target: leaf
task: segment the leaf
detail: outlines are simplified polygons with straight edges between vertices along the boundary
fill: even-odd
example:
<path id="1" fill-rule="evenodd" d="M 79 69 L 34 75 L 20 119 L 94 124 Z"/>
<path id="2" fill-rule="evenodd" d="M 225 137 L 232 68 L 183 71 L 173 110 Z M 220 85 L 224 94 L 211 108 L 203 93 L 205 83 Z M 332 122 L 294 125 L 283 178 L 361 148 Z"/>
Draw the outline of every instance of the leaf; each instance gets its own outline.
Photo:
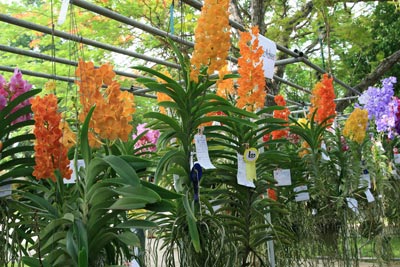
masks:
<path id="1" fill-rule="evenodd" d="M 117 156 L 111 155 L 107 156 L 102 159 L 109 164 L 116 172 L 125 182 L 127 184 L 129 184 L 133 186 L 137 186 L 140 185 L 140 181 L 138 176 L 137 176 L 136 172 L 131 166 L 131 165 L 121 158 Z"/>
<path id="2" fill-rule="evenodd" d="M 118 239 L 122 242 L 129 246 L 133 246 L 138 247 L 140 246 L 140 241 L 138 237 L 135 233 L 129 231 L 125 231 L 118 235 Z"/>
<path id="3" fill-rule="evenodd" d="M 155 223 L 151 221 L 147 220 L 138 220 L 132 219 L 122 223 L 115 226 L 116 228 L 139 229 L 149 229 L 158 227 L 159 226 Z"/>
<path id="4" fill-rule="evenodd" d="M 85 248 L 84 248 L 79 251 L 78 260 L 78 266 L 81 267 L 88 267 L 88 257 L 87 252 Z"/>
<path id="5" fill-rule="evenodd" d="M 161 197 L 154 191 L 149 188 L 142 186 L 124 186 L 126 187 L 122 187 L 112 190 L 115 192 L 125 197 L 133 196 L 135 197 L 139 197 L 144 200 L 145 200 L 149 203 L 154 203 L 161 200 Z"/>
<path id="6" fill-rule="evenodd" d="M 151 211 L 159 213 L 160 212 L 171 212 L 176 209 L 176 204 L 170 200 L 166 200 L 164 199 L 160 201 L 155 203 L 147 204 L 145 207 L 145 209 Z"/>
<path id="7" fill-rule="evenodd" d="M 147 201 L 146 199 L 140 197 L 136 197 L 132 196 L 133 197 L 124 197 L 117 200 L 109 209 L 114 210 L 131 210 L 144 208 L 148 202 Z"/>
<path id="8" fill-rule="evenodd" d="M 196 222 L 191 216 L 187 215 L 186 217 L 188 225 L 189 230 L 189 234 L 191 238 L 192 244 L 194 248 L 197 253 L 200 253 L 201 251 L 200 241 L 199 234 Z"/>
<path id="9" fill-rule="evenodd" d="M 145 169 L 151 166 L 152 166 L 153 162 L 150 160 L 135 156 L 129 155 L 121 155 L 120 158 L 121 158 L 130 164 L 136 171 L 137 172 L 141 170 Z"/>
<path id="10" fill-rule="evenodd" d="M 172 163 L 176 163 L 184 168 L 186 165 L 186 158 L 183 151 L 179 150 L 170 150 L 160 159 L 158 164 L 156 168 L 155 177 L 155 183 L 157 184 L 161 179 L 163 173 L 168 166 L 168 165 Z"/>
<path id="11" fill-rule="evenodd" d="M 145 118 L 151 118 L 159 120 L 166 124 L 173 129 L 178 133 L 181 133 L 182 129 L 181 131 L 180 125 L 177 122 L 177 121 L 167 115 L 156 112 L 150 112 L 144 115 Z"/>
<path id="12" fill-rule="evenodd" d="M 71 228 L 67 231 L 66 242 L 66 250 L 69 255 L 73 261 L 76 266 L 78 263 L 78 247 L 74 239 L 73 234 L 73 229 Z"/>
<path id="13" fill-rule="evenodd" d="M 86 166 L 88 166 L 90 162 L 91 156 L 91 149 L 89 145 L 88 137 L 89 127 L 90 120 L 95 108 L 95 106 L 93 106 L 89 111 L 82 126 L 81 131 L 80 142 L 81 140 L 81 146 L 80 146 L 83 159 L 84 159 L 85 165 Z"/>
<path id="14" fill-rule="evenodd" d="M 49 215 L 53 215 L 50 217 L 57 218 L 59 217 L 57 210 L 45 199 L 40 196 L 32 194 L 33 193 L 26 192 L 23 196 L 29 199 L 37 205 L 45 210 Z"/>
<path id="15" fill-rule="evenodd" d="M 22 259 L 23 263 L 28 266 L 31 267 L 43 267 L 39 260 L 39 259 L 31 257 L 25 256 L 23 256 Z"/>
<path id="16" fill-rule="evenodd" d="M 174 42 L 171 39 L 167 38 L 168 43 L 169 43 L 178 59 L 179 63 L 181 67 L 182 74 L 185 84 L 189 84 L 188 75 L 187 70 L 189 66 L 188 66 L 187 62 L 183 56 L 181 52 Z"/>
<path id="17" fill-rule="evenodd" d="M 86 187 L 89 191 L 96 182 L 99 174 L 109 166 L 102 158 L 97 157 L 90 161 L 89 165 L 86 165 L 86 178 L 85 176 Z"/>
<path id="18" fill-rule="evenodd" d="M 31 176 L 33 171 L 33 167 L 27 166 L 22 165 L 14 168 L 8 171 L 8 172 L 1 175 L 0 176 L 0 181 L 4 180 L 8 178 L 13 177 L 11 178 L 24 177 Z M 17 180 L 16 182 L 25 182 L 32 183 L 29 181 L 25 181 Z M 12 183 L 14 183 L 14 182 L 15 179 L 13 179 Z"/>
<path id="19" fill-rule="evenodd" d="M 141 183 L 143 186 L 148 188 L 155 192 L 163 199 L 177 199 L 181 197 L 182 197 L 182 195 L 166 189 L 155 184 L 145 181 L 142 180 Z"/>
<path id="20" fill-rule="evenodd" d="M 8 103 L 0 112 L 0 122 L 2 119 L 3 121 L 5 117 L 8 116 L 15 107 L 24 101 L 37 94 L 42 91 L 40 90 L 42 89 L 32 89 L 34 90 L 30 90 L 20 95 Z"/>

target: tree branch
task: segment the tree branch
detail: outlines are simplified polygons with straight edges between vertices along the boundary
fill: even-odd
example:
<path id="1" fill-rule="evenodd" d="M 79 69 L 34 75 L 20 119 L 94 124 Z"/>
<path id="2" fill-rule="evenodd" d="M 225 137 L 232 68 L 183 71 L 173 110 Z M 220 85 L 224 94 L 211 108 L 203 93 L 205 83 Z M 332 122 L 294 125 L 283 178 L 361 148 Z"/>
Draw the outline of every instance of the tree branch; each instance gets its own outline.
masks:
<path id="1" fill-rule="evenodd" d="M 357 91 L 362 92 L 368 89 L 369 86 L 372 86 L 378 82 L 384 74 L 392 68 L 395 64 L 400 62 L 400 50 L 399 50 L 387 57 L 379 64 L 375 70 L 368 75 L 358 84 L 353 88 L 357 90 Z M 336 110 L 339 112 L 344 112 L 342 111 L 356 100 L 354 99 L 346 101 L 344 101 L 337 104 Z M 354 92 L 348 92 L 345 97 L 354 96 Z"/>
<path id="2" fill-rule="evenodd" d="M 239 9 L 240 9 L 237 0 L 232 0 L 230 6 L 230 12 L 232 16 L 234 21 L 238 22 L 238 23 L 243 25 L 243 18 Z"/>

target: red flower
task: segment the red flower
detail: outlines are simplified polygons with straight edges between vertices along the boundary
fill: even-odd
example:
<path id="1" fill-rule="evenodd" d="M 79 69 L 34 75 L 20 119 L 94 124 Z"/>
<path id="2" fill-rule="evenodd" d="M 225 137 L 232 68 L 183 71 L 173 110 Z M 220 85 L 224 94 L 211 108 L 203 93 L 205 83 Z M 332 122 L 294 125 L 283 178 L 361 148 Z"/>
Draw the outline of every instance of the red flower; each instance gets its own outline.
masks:
<path id="1" fill-rule="evenodd" d="M 335 95 L 333 85 L 333 78 L 328 77 L 328 74 L 324 74 L 322 80 L 316 84 L 313 90 L 311 98 L 310 114 L 313 114 L 317 108 L 317 112 L 314 118 L 316 122 L 320 123 L 329 117 L 336 114 L 335 112 L 336 106 L 335 101 L 334 103 Z M 329 124 L 333 122 L 334 118 L 332 117 L 326 122 Z"/>
<path id="2" fill-rule="evenodd" d="M 276 118 L 282 119 L 286 121 L 288 121 L 288 120 L 290 113 L 289 109 L 287 108 L 286 108 L 282 110 L 275 110 L 273 113 L 273 117 Z M 284 138 L 288 137 L 288 130 L 286 129 L 282 129 L 284 130 L 276 130 L 272 132 L 272 139 L 277 139 Z M 286 106 L 286 102 L 283 96 L 281 95 L 276 95 L 274 98 L 275 101 L 278 106 Z M 284 125 L 287 126 L 287 124 Z"/>
<path id="3" fill-rule="evenodd" d="M 267 191 L 268 198 L 272 200 L 277 201 L 278 197 L 277 198 L 277 193 L 274 189 L 270 188 L 268 188 Z"/>

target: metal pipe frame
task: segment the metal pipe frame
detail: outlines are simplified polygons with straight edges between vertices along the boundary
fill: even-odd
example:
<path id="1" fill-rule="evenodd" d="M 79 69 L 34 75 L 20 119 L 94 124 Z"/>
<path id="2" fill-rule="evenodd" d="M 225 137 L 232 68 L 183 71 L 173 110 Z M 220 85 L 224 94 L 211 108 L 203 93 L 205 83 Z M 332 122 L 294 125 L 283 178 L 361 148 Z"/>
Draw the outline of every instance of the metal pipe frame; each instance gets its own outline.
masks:
<path id="1" fill-rule="evenodd" d="M 287 54 L 293 57 L 298 58 L 304 63 L 309 66 L 321 73 L 326 73 L 328 72 L 318 66 L 309 61 L 306 57 L 302 56 L 301 57 L 299 53 L 296 53 L 285 47 L 281 45 L 277 44 L 276 45 L 278 50 Z M 338 79 L 335 77 L 333 77 L 334 81 L 346 89 L 360 95 L 360 92 L 346 84 L 342 81 Z M 195 0 L 183 0 L 181 1 L 199 10 L 201 10 L 203 4 Z M 230 25 L 234 28 L 242 31 L 246 31 L 245 27 L 242 25 L 232 20 L 229 20 Z"/>
<path id="2" fill-rule="evenodd" d="M 287 98 L 286 102 L 293 104 L 297 106 L 304 107 L 305 105 L 301 103 L 299 103 L 295 101 L 288 99 Z M 267 97 L 274 98 L 275 96 L 271 94 L 267 93 Z"/>
<path id="3" fill-rule="evenodd" d="M 54 30 L 50 28 L 22 20 L 4 14 L 0 14 L 0 21 L 1 21 L 18 26 L 29 29 L 56 36 L 65 39 L 85 44 L 99 48 L 137 58 L 152 62 L 179 69 L 181 67 L 177 64 L 173 63 L 162 60 L 148 56 L 144 55 L 131 51 L 123 49 L 110 45 L 99 42 L 75 35 L 66 33 L 58 30 Z"/>
<path id="4" fill-rule="evenodd" d="M 25 75 L 42 78 L 46 79 L 55 80 L 71 83 L 75 83 L 76 79 L 69 77 L 54 75 L 45 73 L 35 72 L 27 70 L 23 70 L 19 69 L 23 75 Z M 134 94 L 134 95 L 151 98 L 156 98 L 156 96 L 147 94 L 144 93 L 151 91 L 148 89 L 143 89 L 139 87 L 136 87 L 132 86 L 131 88 L 127 88 L 121 87 L 120 89 L 123 91 L 128 91 Z M 0 66 L 0 71 L 13 72 L 14 72 L 15 68 L 11 67 L 4 66 Z"/>
<path id="5" fill-rule="evenodd" d="M 90 3 L 86 1 L 78 0 L 69 0 L 70 4 L 74 5 L 93 12 L 112 19 L 140 29 L 151 34 L 163 37 L 167 37 L 174 41 L 185 45 L 190 47 L 194 47 L 194 43 L 186 40 L 178 36 L 174 35 L 162 30 L 142 23 L 129 18 L 118 13 L 110 10 Z"/>
<path id="6" fill-rule="evenodd" d="M 303 57 L 302 56 L 301 61 L 312 68 L 316 70 L 320 73 L 322 74 L 327 73 L 325 70 L 314 64 L 307 59 Z M 342 81 L 331 75 L 334 81 L 346 89 L 355 93 L 358 95 L 361 95 L 361 93 L 355 89 L 346 84 Z"/>
<path id="7" fill-rule="evenodd" d="M 77 66 L 79 64 L 76 62 L 61 58 L 51 56 L 31 51 L 18 48 L 0 45 L 0 50 L 21 55 L 27 56 L 31 57 L 59 63 L 73 66 Z M 298 89 L 307 93 L 311 93 L 310 91 L 299 86 L 295 84 L 285 80 L 277 76 L 273 77 L 281 82 Z M 116 70 L 115 69 L 115 73 L 121 76 L 133 78 L 144 77 L 137 75 L 133 74 Z M 289 64 L 293 62 L 298 62 L 298 58 L 284 59 L 286 60 L 277 61 L 277 65 L 284 64 Z M 214 76 L 217 78 L 217 75 Z"/>
<path id="8" fill-rule="evenodd" d="M 95 41 L 84 38 L 80 36 L 70 34 L 18 19 L 0 13 L 0 20 L 18 26 L 45 33 L 50 34 L 69 40 L 86 44 L 110 51 L 130 56 L 152 62 L 175 68 L 181 68 L 177 64 L 154 58 Z M 87 2 L 82 0 L 70 0 L 70 4 L 72 4 L 123 23 L 127 24 L 140 29 L 146 32 L 156 35 L 169 38 L 174 41 L 190 47 L 194 47 L 194 43 L 159 29 L 139 22 L 107 9 Z M 77 62 L 50 56 L 34 52 L 6 46 L 0 44 L 0 50 L 42 59 L 69 65 L 77 66 Z M 321 73 L 326 73 L 326 71 L 311 62 L 306 58 L 284 47 L 277 44 L 277 49 L 294 57 L 276 61 L 276 66 L 294 63 L 298 62 L 302 62 Z M 273 78 L 283 83 L 306 93 L 311 93 L 311 91 L 300 86 L 275 75 Z M 183 0 L 181 1 L 199 10 L 200 10 L 203 4 L 195 0 Z M 360 94 L 359 92 L 338 79 L 333 77 L 336 82 L 345 88 L 355 93 Z M 120 71 L 115 71 L 117 75 L 133 78 L 144 77 L 137 75 Z M 242 25 L 234 21 L 230 20 L 230 25 L 235 28 L 243 31 L 247 30 Z M 237 62 L 237 59 L 230 57 L 230 61 Z M 343 101 L 349 99 L 338 99 L 334 101 Z M 302 105 L 294 101 L 292 102 L 297 105 Z M 130 88 L 126 90 L 132 91 Z M 30 71 L 24 71 L 27 73 Z"/>
<path id="9" fill-rule="evenodd" d="M 53 62 L 59 63 L 76 67 L 77 65 L 78 67 L 78 62 L 65 59 L 51 56 L 44 54 L 39 53 L 32 51 L 8 46 L 0 45 L 0 50 L 3 51 L 21 55 L 28 56 L 34 58 L 41 59 Z M 118 75 L 131 78 L 141 78 L 145 76 L 142 76 L 130 73 L 114 70 L 114 72 Z M 99 66 L 95 66 L 96 69 Z"/>

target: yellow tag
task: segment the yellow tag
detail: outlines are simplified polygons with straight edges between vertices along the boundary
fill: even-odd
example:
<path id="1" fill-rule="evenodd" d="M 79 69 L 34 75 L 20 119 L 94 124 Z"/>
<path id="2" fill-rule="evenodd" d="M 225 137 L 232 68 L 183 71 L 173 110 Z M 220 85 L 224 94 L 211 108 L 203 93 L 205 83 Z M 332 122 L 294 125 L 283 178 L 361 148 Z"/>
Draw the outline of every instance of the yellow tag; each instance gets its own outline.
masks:
<path id="1" fill-rule="evenodd" d="M 244 156 L 243 154 L 244 161 L 246 164 L 246 179 L 249 180 L 255 180 L 256 178 L 256 167 L 255 163 L 258 158 L 259 154 L 258 150 L 255 148 L 249 148 L 244 151 Z"/>

